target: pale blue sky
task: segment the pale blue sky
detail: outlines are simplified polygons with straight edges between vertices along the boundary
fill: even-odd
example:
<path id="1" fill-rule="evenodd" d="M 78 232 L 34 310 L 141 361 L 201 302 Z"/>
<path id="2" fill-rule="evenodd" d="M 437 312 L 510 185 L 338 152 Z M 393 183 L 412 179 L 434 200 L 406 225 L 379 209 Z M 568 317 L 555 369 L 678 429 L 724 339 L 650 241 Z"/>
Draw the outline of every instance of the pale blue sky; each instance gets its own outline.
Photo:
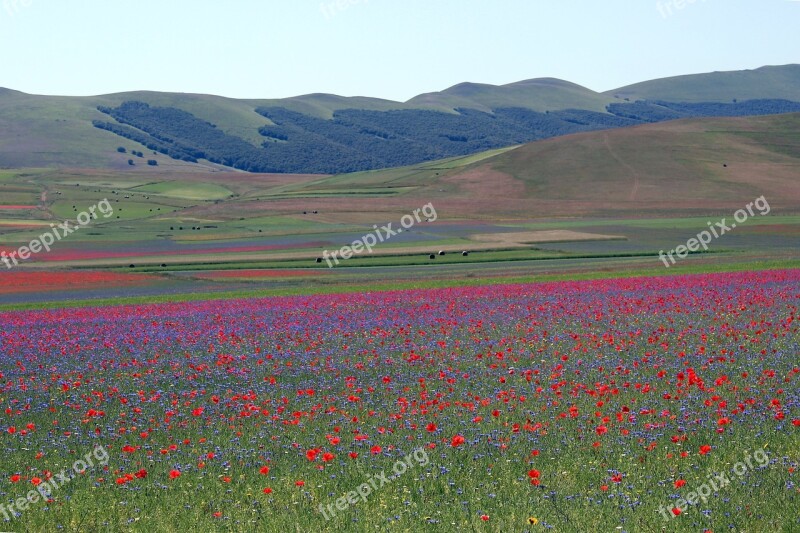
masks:
<path id="1" fill-rule="evenodd" d="M 538 77 L 558 77 L 598 90 L 607 90 L 635 82 L 679 74 L 750 68 L 800 62 L 800 0 L 681 0 L 637 0 L 213 0 L 0 0 L 0 86 L 38 94 L 87 95 L 145 89 L 149 90 L 206 93 L 245 98 L 277 98 L 317 92 L 380 97 L 404 101 L 419 93 L 441 90 L 463 81 L 500 84 Z"/>

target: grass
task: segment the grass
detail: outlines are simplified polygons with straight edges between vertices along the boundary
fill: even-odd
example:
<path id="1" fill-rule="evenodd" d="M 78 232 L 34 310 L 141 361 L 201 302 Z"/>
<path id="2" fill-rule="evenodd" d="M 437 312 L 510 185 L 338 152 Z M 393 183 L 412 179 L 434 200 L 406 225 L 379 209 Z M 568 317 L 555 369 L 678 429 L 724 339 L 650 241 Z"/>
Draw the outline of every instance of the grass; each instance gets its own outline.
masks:
<path id="1" fill-rule="evenodd" d="M 149 193 L 161 196 L 191 200 L 220 200 L 231 196 L 231 191 L 222 186 L 211 183 L 199 183 L 177 182 L 166 182 L 152 183 L 129 188 L 129 190 L 141 193 Z"/>

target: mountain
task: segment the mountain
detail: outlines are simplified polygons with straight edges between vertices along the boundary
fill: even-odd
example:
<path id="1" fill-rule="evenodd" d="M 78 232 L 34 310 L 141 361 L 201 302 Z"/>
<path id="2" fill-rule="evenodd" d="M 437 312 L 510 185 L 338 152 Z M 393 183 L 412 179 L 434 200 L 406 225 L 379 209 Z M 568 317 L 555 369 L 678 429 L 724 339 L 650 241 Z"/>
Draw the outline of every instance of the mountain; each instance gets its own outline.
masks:
<path id="1" fill-rule="evenodd" d="M 672 77 L 643 82 L 606 92 L 603 94 L 617 99 L 642 100 L 663 100 L 675 102 L 705 102 L 710 101 L 731 102 L 735 100 L 770 99 L 782 99 L 800 101 L 800 65 L 787 65 L 783 66 L 767 66 L 753 70 L 718 72 Z"/>
<path id="2" fill-rule="evenodd" d="M 332 174 L 400 166 L 474 153 L 563 135 L 692 117 L 765 115 L 800 111 L 800 64 L 737 72 L 693 75 L 641 83 L 601 94 L 569 82 L 548 78 L 529 80 L 500 86 L 466 83 L 399 102 L 372 98 L 314 94 L 278 100 L 240 100 L 208 95 L 161 93 L 144 91 L 89 97 L 38 96 L 0 88 L 0 168 L 91 168 L 148 172 L 146 161 L 171 168 L 213 172 L 225 167 L 254 172 Z"/>
<path id="3" fill-rule="evenodd" d="M 451 111 L 460 108 L 475 109 L 488 112 L 497 108 L 520 107 L 540 112 L 568 109 L 577 109 L 604 112 L 607 105 L 613 101 L 613 97 L 602 95 L 576 84 L 553 78 L 540 78 L 499 86 L 471 83 L 463 83 L 440 92 L 420 95 L 408 101 L 409 105 L 430 107 L 435 109 Z"/>

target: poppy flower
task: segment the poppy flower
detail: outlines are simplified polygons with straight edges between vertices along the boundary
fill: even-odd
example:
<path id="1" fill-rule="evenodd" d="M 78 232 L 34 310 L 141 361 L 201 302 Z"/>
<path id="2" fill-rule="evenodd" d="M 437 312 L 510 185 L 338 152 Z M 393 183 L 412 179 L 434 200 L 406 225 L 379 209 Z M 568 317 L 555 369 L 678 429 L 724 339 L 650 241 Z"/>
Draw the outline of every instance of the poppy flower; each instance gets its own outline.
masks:
<path id="1" fill-rule="evenodd" d="M 260 468 L 259 472 L 263 475 L 268 475 L 270 471 L 270 470 L 269 466 L 264 466 Z"/>
<path id="2" fill-rule="evenodd" d="M 465 438 L 460 435 L 456 435 L 452 438 L 451 442 L 451 446 L 453 447 L 457 447 L 463 445 L 465 442 Z"/>
<path id="3" fill-rule="evenodd" d="M 700 448 L 699 452 L 701 455 L 705 455 L 711 452 L 712 448 L 710 445 L 702 445 Z"/>
<path id="4" fill-rule="evenodd" d="M 176 479 L 181 476 L 181 472 L 173 469 L 173 470 L 170 471 L 169 476 L 172 479 Z"/>
<path id="5" fill-rule="evenodd" d="M 674 486 L 676 489 L 679 488 L 683 487 L 686 485 L 686 481 L 682 479 L 679 479 L 674 482 Z"/>

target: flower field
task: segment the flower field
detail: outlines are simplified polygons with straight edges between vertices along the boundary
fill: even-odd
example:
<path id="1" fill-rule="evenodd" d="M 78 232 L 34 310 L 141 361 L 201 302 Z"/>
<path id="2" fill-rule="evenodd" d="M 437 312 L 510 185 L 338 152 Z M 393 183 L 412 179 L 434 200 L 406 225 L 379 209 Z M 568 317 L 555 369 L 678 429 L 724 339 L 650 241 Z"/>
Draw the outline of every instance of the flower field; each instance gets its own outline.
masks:
<path id="1" fill-rule="evenodd" d="M 2 406 L 0 479 L 0 529 L 7 531 L 383 531 L 800 531 L 800 318 L 800 270 L 550 283 L 4 313 L 0 315 L 0 402 Z M 50 481 L 54 487 L 34 503 L 19 503 Z M 94 452 L 94 464 L 70 474 L 70 465 Z"/>

